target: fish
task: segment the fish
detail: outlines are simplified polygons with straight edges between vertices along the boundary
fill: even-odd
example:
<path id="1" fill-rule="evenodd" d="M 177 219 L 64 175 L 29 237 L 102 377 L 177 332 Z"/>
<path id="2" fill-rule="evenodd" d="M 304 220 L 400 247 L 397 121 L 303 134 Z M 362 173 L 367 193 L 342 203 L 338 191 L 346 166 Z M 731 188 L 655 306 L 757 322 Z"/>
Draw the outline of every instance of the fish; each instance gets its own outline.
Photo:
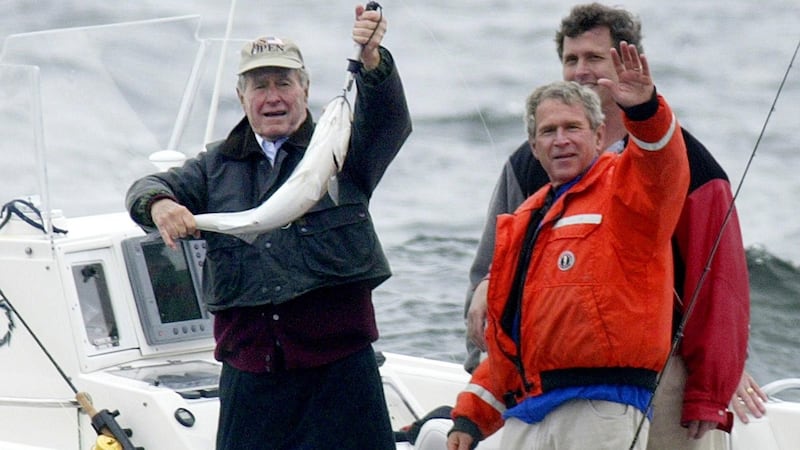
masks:
<path id="1" fill-rule="evenodd" d="M 262 233 L 286 226 L 302 216 L 328 193 L 337 204 L 337 175 L 342 169 L 349 147 L 352 123 L 352 111 L 345 91 L 331 100 L 326 106 L 315 128 L 308 146 L 303 157 L 286 181 L 268 198 L 259 206 L 245 211 L 198 214 L 194 216 L 197 230 L 217 232 L 232 235 L 250 244 Z"/>

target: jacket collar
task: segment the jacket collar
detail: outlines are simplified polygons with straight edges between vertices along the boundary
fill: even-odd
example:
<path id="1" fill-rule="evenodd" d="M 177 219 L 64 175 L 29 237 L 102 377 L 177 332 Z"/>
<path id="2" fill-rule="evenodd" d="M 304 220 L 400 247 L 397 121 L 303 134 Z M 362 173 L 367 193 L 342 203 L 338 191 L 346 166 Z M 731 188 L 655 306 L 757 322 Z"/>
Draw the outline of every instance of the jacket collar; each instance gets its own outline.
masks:
<path id="1" fill-rule="evenodd" d="M 583 191 L 605 172 L 604 167 L 609 164 L 619 155 L 612 152 L 604 152 L 597 158 L 593 164 L 582 176 L 580 180 L 567 190 L 573 193 Z M 548 192 L 552 189 L 552 185 L 548 183 L 533 194 L 524 201 L 517 210 L 517 212 L 541 208 L 544 204 Z M 552 208 L 552 210 L 557 210 L 561 207 L 559 202 L 557 207 Z"/>
<path id="2" fill-rule="evenodd" d="M 221 153 L 234 159 L 246 159 L 255 155 L 263 155 L 263 151 L 256 140 L 255 135 L 246 117 L 243 117 L 240 121 L 231 131 L 228 136 L 222 143 L 220 147 Z M 289 138 L 283 145 L 290 144 L 290 148 L 295 148 L 303 150 L 308 146 L 315 126 L 310 112 L 307 109 L 307 115 L 305 120 L 295 132 Z"/>

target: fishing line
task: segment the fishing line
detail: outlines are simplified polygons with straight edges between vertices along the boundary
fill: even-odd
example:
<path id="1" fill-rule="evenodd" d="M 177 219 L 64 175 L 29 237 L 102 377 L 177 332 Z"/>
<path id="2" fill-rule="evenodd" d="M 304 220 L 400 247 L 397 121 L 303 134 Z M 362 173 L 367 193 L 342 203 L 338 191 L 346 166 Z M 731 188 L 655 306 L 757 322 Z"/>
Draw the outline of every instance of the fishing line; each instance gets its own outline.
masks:
<path id="1" fill-rule="evenodd" d="M 674 337 L 670 353 L 664 367 L 657 377 L 654 392 L 648 403 L 646 411 L 651 410 L 655 392 L 658 388 L 671 358 L 676 355 L 678 346 L 682 340 L 685 326 L 692 313 L 701 289 L 710 270 L 712 262 L 720 244 L 722 236 L 735 208 L 735 202 L 738 197 L 755 156 L 766 129 L 789 74 L 793 66 L 800 47 L 800 40 L 799 40 L 781 81 L 758 137 L 730 203 L 727 212 L 705 264 L 704 269 L 691 296 Z M 645 413 L 639 423 L 629 450 L 633 450 L 647 415 Z"/>
<path id="2" fill-rule="evenodd" d="M 4 292 L 0 288 L 0 304 L 5 304 L 9 308 L 32 337 L 37 344 L 56 369 L 61 376 L 75 394 L 79 392 L 70 379 L 43 344 L 38 337 L 13 305 Z"/>
<path id="3" fill-rule="evenodd" d="M 114 447 L 123 450 L 144 450 L 140 447 L 134 447 L 128 437 L 131 436 L 130 430 L 121 428 L 114 418 L 119 412 L 110 412 L 107 410 L 96 411 L 93 406 L 89 395 L 85 392 L 79 392 L 74 384 L 37 336 L 36 334 L 19 313 L 1 289 L 0 290 L 0 305 L 4 305 L 13 312 L 46 356 L 75 395 L 76 400 L 81 409 L 90 417 L 92 426 L 99 436 L 104 435 L 114 439 L 120 445 Z"/>
<path id="4" fill-rule="evenodd" d="M 437 37 L 432 28 L 428 26 L 424 19 L 415 13 L 415 9 L 404 0 L 400 1 L 413 18 L 417 24 L 419 24 L 429 37 L 431 38 L 437 49 L 443 56 L 448 57 L 451 55 Z M 497 156 L 497 148 L 489 127 L 488 122 L 477 101 L 474 95 L 470 95 L 469 98 L 473 108 L 477 114 L 488 140 L 493 154 Z M 455 73 L 457 80 L 461 85 L 465 92 L 473 92 L 459 66 L 450 60 L 448 70 Z"/>

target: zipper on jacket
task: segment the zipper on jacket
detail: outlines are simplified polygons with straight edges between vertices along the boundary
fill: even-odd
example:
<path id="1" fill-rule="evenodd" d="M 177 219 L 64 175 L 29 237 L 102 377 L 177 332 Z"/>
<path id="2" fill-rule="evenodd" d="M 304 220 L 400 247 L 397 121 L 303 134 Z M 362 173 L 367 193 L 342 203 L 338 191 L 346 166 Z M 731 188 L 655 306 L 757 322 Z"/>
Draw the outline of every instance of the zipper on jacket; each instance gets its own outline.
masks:
<path id="1" fill-rule="evenodd" d="M 547 194 L 543 206 L 531 212 L 531 216 L 523 239 L 522 248 L 518 259 L 512 286 L 502 315 L 500 320 L 501 326 L 505 333 L 511 337 L 515 344 L 516 350 L 516 356 L 504 352 L 506 357 L 510 359 L 516 368 L 521 378 L 525 391 L 529 391 L 534 387 L 528 382 L 522 360 L 521 325 L 521 318 L 522 298 L 528 269 L 540 228 L 540 224 L 553 203 L 554 199 L 554 193 L 551 187 Z"/>

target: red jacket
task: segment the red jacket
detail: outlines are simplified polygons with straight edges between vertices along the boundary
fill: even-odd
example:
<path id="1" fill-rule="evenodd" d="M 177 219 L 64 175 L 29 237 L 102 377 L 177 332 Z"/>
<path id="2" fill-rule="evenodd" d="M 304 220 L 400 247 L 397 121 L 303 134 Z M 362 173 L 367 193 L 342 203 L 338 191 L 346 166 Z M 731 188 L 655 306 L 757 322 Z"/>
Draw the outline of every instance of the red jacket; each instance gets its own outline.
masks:
<path id="1" fill-rule="evenodd" d="M 652 388 L 657 372 L 662 369 L 670 350 L 673 277 L 671 237 L 678 222 L 689 183 L 689 172 L 684 142 L 676 120 L 662 97 L 655 115 L 643 121 L 626 120 L 626 126 L 633 137 L 622 155 L 603 153 L 583 178 L 558 199 L 544 216 L 528 266 L 521 302 L 521 336 L 519 346 L 511 336 L 516 308 L 509 300 L 519 256 L 531 214 L 543 206 L 549 187 L 543 188 L 523 203 L 513 215 L 499 215 L 488 297 L 488 357 L 474 373 L 469 388 L 460 394 L 452 416 L 467 418 L 477 426 L 484 437 L 501 427 L 504 408 L 554 388 L 586 384 L 615 383 L 636 384 Z"/>
<path id="2" fill-rule="evenodd" d="M 693 420 L 720 421 L 719 428 L 730 432 L 734 416 L 725 410 L 740 381 L 746 360 L 749 317 L 749 287 L 747 263 L 736 209 L 729 211 L 734 201 L 730 185 L 724 172 L 706 149 L 690 134 L 684 132 L 692 173 L 690 191 L 673 238 L 676 264 L 676 290 L 682 301 L 682 314 L 692 302 L 693 308 L 686 324 L 679 352 L 687 367 L 687 379 L 684 391 L 682 422 Z M 716 244 L 716 252 L 709 266 L 709 257 Z M 730 212 L 723 232 L 723 223 Z"/>

